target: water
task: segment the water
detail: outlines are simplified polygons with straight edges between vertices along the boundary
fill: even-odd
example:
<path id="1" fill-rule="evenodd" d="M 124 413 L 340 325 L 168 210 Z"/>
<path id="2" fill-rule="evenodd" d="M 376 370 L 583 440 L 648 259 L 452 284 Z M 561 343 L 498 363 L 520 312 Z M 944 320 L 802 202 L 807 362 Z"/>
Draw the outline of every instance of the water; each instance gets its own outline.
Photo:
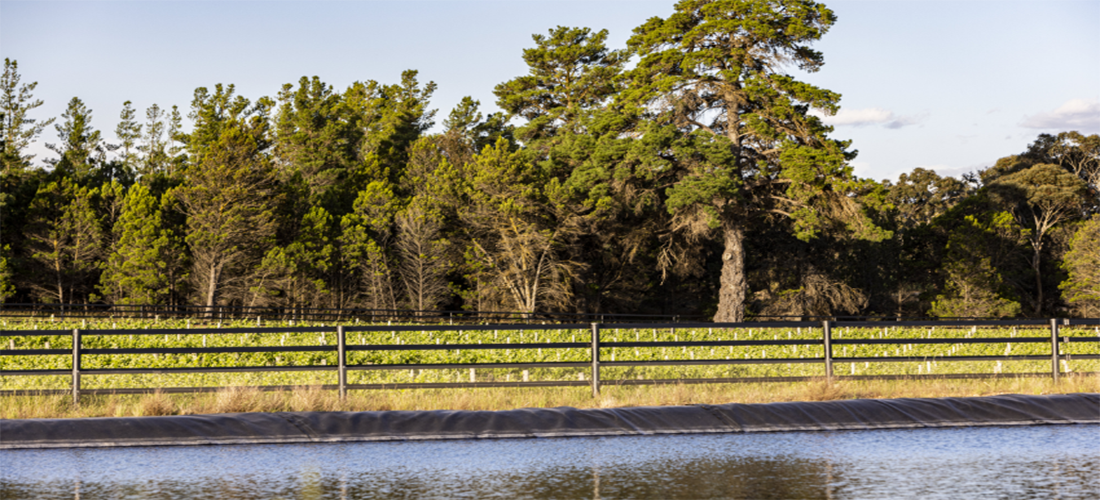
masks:
<path id="1" fill-rule="evenodd" d="M 531 498 L 976 498 L 1100 499 L 1100 426 L 1037 426 L 1023 427 L 627 437 L 288 445 L 167 447 L 117 449 L 25 450 L 0 452 L 0 498 L 130 498 L 309 499 L 470 497 Z"/>

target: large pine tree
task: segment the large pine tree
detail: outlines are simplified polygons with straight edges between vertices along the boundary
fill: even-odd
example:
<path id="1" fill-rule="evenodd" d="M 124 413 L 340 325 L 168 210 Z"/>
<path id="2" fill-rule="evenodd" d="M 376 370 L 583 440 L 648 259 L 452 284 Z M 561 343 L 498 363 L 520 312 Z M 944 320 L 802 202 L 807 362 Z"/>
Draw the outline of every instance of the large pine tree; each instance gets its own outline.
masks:
<path id="1" fill-rule="evenodd" d="M 715 321 L 742 321 L 748 286 L 743 245 L 748 226 L 765 215 L 789 217 L 801 238 L 811 237 L 832 220 L 847 219 L 874 233 L 847 197 L 853 180 L 846 143 L 827 138 L 831 128 L 809 113 L 813 108 L 829 114 L 837 112 L 840 95 L 797 80 L 783 71 L 791 66 L 814 72 L 823 64 L 822 54 L 810 48 L 837 20 L 831 9 L 810 0 L 682 0 L 668 19 L 652 18 L 635 30 L 627 45 L 641 57 L 620 102 L 637 106 L 646 118 L 635 131 L 640 137 L 631 162 L 624 163 L 620 177 L 648 178 L 657 189 L 662 189 L 666 207 L 673 216 L 673 228 L 690 237 L 716 235 L 723 244 L 721 285 Z"/>

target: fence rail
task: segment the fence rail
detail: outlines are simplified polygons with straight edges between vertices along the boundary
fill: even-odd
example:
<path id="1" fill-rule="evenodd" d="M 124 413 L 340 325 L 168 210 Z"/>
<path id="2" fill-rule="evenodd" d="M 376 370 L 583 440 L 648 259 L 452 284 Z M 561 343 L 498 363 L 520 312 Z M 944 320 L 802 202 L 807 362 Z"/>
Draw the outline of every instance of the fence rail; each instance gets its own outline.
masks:
<path id="1" fill-rule="evenodd" d="M 270 321 L 301 321 L 340 322 L 357 319 L 370 323 L 389 321 L 429 323 L 470 323 L 497 322 L 520 323 L 557 322 L 633 322 L 644 321 L 677 322 L 685 320 L 703 320 L 704 316 L 647 314 L 540 312 L 532 313 L 511 311 L 421 310 L 395 309 L 240 306 L 87 304 L 0 303 L 0 317 L 22 318 L 51 317 L 66 319 L 105 318 L 180 319 L 189 318 L 217 321 L 240 319 L 260 319 Z"/>
<path id="2" fill-rule="evenodd" d="M 59 390 L 0 390 L 2 395 L 71 393 L 75 404 L 82 394 L 168 392 L 208 392 L 223 389 L 216 387 L 81 389 L 82 375 L 324 371 L 337 371 L 338 384 L 321 386 L 346 396 L 347 390 L 384 389 L 495 387 L 590 386 L 594 397 L 599 393 L 601 385 L 628 385 L 688 383 L 774 382 L 808 380 L 813 377 L 770 377 L 601 380 L 601 367 L 791 364 L 823 364 L 826 379 L 973 378 L 1045 374 L 988 374 L 836 376 L 833 369 L 834 362 L 917 363 L 929 361 L 928 357 L 906 356 L 868 357 L 835 356 L 834 347 L 842 345 L 1041 343 L 1051 346 L 1049 355 L 962 356 L 934 356 L 936 362 L 987 361 L 1051 361 L 1050 375 L 1056 382 L 1061 375 L 1059 363 L 1072 357 L 1060 351 L 1061 343 L 1100 343 L 1100 336 L 1069 336 L 1059 333 L 1063 326 L 1100 325 L 1100 319 L 1054 319 L 1046 320 L 986 320 L 941 322 L 920 321 L 883 323 L 854 321 L 743 323 L 639 323 L 629 324 L 579 323 L 547 325 L 515 324 L 481 325 L 385 325 L 279 328 L 116 329 L 94 330 L 0 330 L 0 337 L 71 336 L 72 349 L 0 349 L 0 356 L 13 357 L 48 355 L 72 355 L 71 369 L 0 370 L 0 376 L 71 375 L 71 389 Z M 81 367 L 84 355 L 259 353 L 263 352 L 336 352 L 338 365 L 87 369 Z M 355 370 L 496 369 L 501 368 L 590 368 L 590 378 L 585 381 L 537 381 L 509 382 L 348 384 L 347 373 Z M 336 345 L 128 348 L 85 348 L 83 336 L 293 333 L 319 333 L 335 333 Z M 586 349 L 589 359 L 585 361 L 490 363 L 418 363 L 348 364 L 348 353 L 370 351 L 481 350 Z M 513 331 L 582 330 L 589 333 L 588 340 L 568 342 L 407 344 L 348 344 L 348 332 L 463 332 L 488 330 Z M 601 361 L 601 348 L 724 347 L 729 346 L 823 346 L 822 357 Z M 676 328 L 742 329 L 821 328 L 822 338 L 757 340 L 657 341 L 602 341 L 601 332 L 608 330 L 672 329 L 674 336 Z M 836 328 L 886 327 L 974 327 L 983 326 L 1042 327 L 1050 331 L 1049 337 L 906 338 L 841 338 L 832 336 Z M 1100 360 L 1100 354 L 1071 355 L 1076 360 Z M 259 390 L 279 390 L 293 386 L 261 386 Z"/>

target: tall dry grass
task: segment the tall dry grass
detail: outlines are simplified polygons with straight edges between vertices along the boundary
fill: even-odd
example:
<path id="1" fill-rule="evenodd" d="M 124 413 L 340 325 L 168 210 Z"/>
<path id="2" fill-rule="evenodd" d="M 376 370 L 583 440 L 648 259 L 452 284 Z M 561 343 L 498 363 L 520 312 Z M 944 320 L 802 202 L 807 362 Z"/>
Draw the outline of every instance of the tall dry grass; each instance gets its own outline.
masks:
<path id="1" fill-rule="evenodd" d="M 593 398 L 589 389 L 580 387 L 554 388 L 424 389 L 353 391 L 342 401 L 335 392 L 313 387 L 300 387 L 290 391 L 263 391 L 247 387 L 232 388 L 212 393 L 186 394 L 104 395 L 84 397 L 80 405 L 73 406 L 68 395 L 0 397 L 0 419 L 147 416 L 250 412 L 311 411 L 459 410 L 499 410 L 521 408 L 566 406 L 584 408 L 804 401 L 820 401 L 854 399 L 965 397 L 1005 394 L 1048 394 L 1081 392 L 1100 393 L 1100 375 L 1064 377 L 1057 385 L 1050 379 L 1032 377 L 964 380 L 843 380 L 830 383 L 824 380 L 796 383 L 724 384 L 628 386 L 604 386 L 599 397 Z"/>

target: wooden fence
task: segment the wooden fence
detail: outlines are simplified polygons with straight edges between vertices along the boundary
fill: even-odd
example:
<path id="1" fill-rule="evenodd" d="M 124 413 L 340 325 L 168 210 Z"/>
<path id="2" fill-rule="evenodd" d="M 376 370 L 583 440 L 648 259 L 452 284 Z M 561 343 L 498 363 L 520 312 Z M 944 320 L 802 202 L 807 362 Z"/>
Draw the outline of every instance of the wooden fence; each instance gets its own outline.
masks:
<path id="1" fill-rule="evenodd" d="M 560 386 L 590 386 L 594 397 L 603 385 L 639 385 L 648 384 L 768 382 L 809 380 L 814 377 L 695 378 L 653 379 L 601 379 L 601 367 L 720 365 L 822 364 L 826 379 L 969 378 L 1008 376 L 1049 376 L 1057 381 L 1061 375 L 1059 363 L 1070 356 L 1061 352 L 1060 345 L 1068 343 L 1100 343 L 1100 336 L 1064 335 L 1060 331 L 1063 326 L 1100 325 L 1100 319 L 1052 319 L 1046 320 L 974 321 L 905 321 L 899 322 L 857 321 L 721 323 L 641 323 L 619 324 L 585 323 L 544 325 L 518 324 L 475 325 L 345 325 L 328 327 L 50 330 L 0 330 L 0 337 L 71 336 L 72 349 L 1 349 L 0 356 L 13 357 L 72 354 L 71 369 L 0 370 L 0 376 L 71 375 L 71 389 L 0 391 L 2 395 L 71 393 L 75 404 L 82 394 L 171 392 L 208 392 L 225 388 L 207 387 L 81 389 L 81 375 L 209 373 L 228 372 L 336 371 L 338 383 L 321 387 L 336 390 L 344 397 L 348 390 L 379 389 Z M 936 356 L 936 362 L 1011 361 L 1050 361 L 1050 372 L 1021 374 L 978 373 L 945 375 L 885 375 L 839 376 L 834 373 L 835 362 L 915 363 L 928 362 L 927 356 L 859 357 L 836 356 L 835 345 L 988 344 L 997 343 L 1049 345 L 1048 355 Z M 82 369 L 82 356 L 90 355 L 258 353 L 268 352 L 336 352 L 337 365 Z M 347 372 L 360 370 L 577 368 L 591 371 L 587 380 L 564 380 L 509 382 L 348 384 Z M 84 336 L 199 334 L 210 335 L 330 332 L 335 334 L 336 345 L 116 348 L 89 348 L 82 346 Z M 366 351 L 494 350 L 585 349 L 590 359 L 583 361 L 500 363 L 436 363 L 348 364 L 348 352 Z M 348 344 L 348 332 L 464 332 L 488 330 L 507 331 L 583 330 L 589 337 L 583 341 L 567 342 L 409 344 Z M 822 346 L 822 357 L 644 360 L 610 361 L 601 359 L 600 349 L 622 348 L 721 347 L 730 346 Z M 696 329 L 700 330 L 821 328 L 821 338 L 757 340 L 607 341 L 600 334 L 609 330 Z M 1020 327 L 1049 329 L 1049 336 L 904 338 L 835 338 L 832 331 L 845 328 L 919 327 Z M 1076 360 L 1098 360 L 1100 354 L 1072 355 Z M 261 386 L 261 390 L 282 390 L 293 386 Z"/>

